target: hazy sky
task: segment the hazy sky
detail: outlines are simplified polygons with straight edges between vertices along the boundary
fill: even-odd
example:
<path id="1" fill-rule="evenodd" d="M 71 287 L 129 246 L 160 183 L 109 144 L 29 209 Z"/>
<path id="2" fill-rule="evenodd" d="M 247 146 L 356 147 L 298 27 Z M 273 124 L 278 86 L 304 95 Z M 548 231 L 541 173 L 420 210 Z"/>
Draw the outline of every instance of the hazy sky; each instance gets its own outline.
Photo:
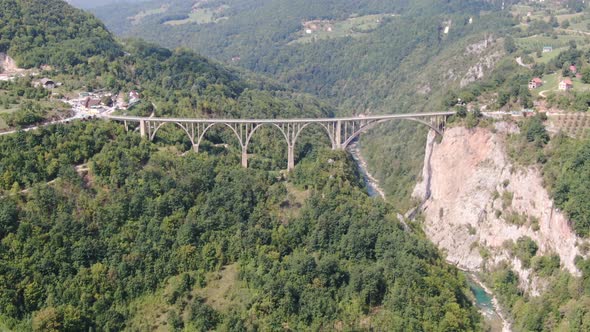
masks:
<path id="1" fill-rule="evenodd" d="M 68 2 L 73 5 L 77 7 L 84 8 L 91 8 L 98 7 L 109 4 L 116 3 L 126 2 L 129 3 L 150 1 L 148 0 L 122 0 L 124 1 L 118 0 L 65 0 Z"/>

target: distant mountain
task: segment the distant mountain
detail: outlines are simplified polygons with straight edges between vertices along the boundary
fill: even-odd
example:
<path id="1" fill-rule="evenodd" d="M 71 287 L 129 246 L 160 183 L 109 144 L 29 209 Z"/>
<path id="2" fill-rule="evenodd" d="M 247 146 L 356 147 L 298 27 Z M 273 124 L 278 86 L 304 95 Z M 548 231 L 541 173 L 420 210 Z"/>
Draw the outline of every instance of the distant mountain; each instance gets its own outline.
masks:
<path id="1" fill-rule="evenodd" d="M 89 9 L 107 5 L 115 4 L 128 3 L 137 3 L 149 1 L 150 0 L 127 0 L 123 1 L 113 0 L 67 0 L 68 3 L 79 8 Z"/>

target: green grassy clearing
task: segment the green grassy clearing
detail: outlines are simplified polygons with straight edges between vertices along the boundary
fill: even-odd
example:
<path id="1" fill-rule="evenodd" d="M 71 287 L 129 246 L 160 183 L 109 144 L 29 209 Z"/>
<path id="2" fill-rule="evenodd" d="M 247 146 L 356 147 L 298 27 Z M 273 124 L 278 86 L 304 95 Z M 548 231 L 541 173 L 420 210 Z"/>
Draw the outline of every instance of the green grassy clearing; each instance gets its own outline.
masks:
<path id="1" fill-rule="evenodd" d="M 557 19 L 559 23 L 561 23 L 566 20 L 573 21 L 571 20 L 580 17 L 581 17 L 585 14 L 583 13 L 575 13 L 573 14 L 564 14 L 556 16 L 556 20 Z"/>
<path id="2" fill-rule="evenodd" d="M 528 12 L 529 12 L 533 13 L 535 10 L 536 9 L 531 6 L 527 5 L 522 5 L 518 4 L 520 5 L 514 5 L 511 7 L 511 11 L 512 15 L 515 15 L 526 16 Z"/>
<path id="3" fill-rule="evenodd" d="M 132 302 L 129 308 L 133 314 L 128 327 L 130 331 L 169 331 L 170 328 L 167 323 L 170 313 L 174 311 L 187 321 L 190 313 L 190 307 L 194 300 L 198 298 L 204 299 L 205 303 L 217 311 L 223 313 L 229 312 L 232 308 L 245 306 L 249 302 L 253 295 L 249 289 L 244 286 L 238 277 L 239 272 L 237 262 L 223 267 L 219 272 L 211 272 L 206 275 L 207 284 L 203 289 L 196 285 L 189 293 L 180 297 L 177 301 L 172 303 L 168 300 L 181 280 L 180 276 L 176 276 L 169 279 L 164 286 L 154 293 L 143 296 Z"/>
<path id="4" fill-rule="evenodd" d="M 542 91 L 546 90 L 553 91 L 557 91 L 559 82 L 559 75 L 556 73 L 552 74 L 543 76 L 542 79 L 544 83 L 544 85 L 538 89 L 536 90 Z"/>
<path id="5" fill-rule="evenodd" d="M 577 78 L 573 78 L 572 80 L 574 85 L 573 91 L 578 92 L 586 91 L 590 91 L 590 84 L 586 84 L 581 81 L 581 80 Z"/>
<path id="6" fill-rule="evenodd" d="M 570 20 L 570 26 L 568 29 L 581 31 L 586 32 L 590 32 L 590 16 L 585 15 L 581 15 L 575 17 Z"/>
<path id="7" fill-rule="evenodd" d="M 554 48 L 552 52 L 542 53 L 542 55 L 540 58 L 536 58 L 536 55 L 535 58 L 535 62 L 538 63 L 542 63 L 546 64 L 547 63 L 558 56 L 561 51 L 568 49 L 566 48 Z"/>
<path id="8" fill-rule="evenodd" d="M 227 8 L 227 6 L 223 6 L 216 9 L 200 8 L 190 13 L 188 18 L 180 20 L 173 20 L 165 22 L 163 24 L 174 26 L 192 23 L 203 24 L 211 23 L 215 23 L 228 18 L 226 17 L 221 17 L 216 19 L 215 16 L 219 13 Z"/>
<path id="9" fill-rule="evenodd" d="M 169 5 L 162 5 L 161 7 L 153 9 L 147 10 L 146 10 L 140 12 L 134 16 L 128 17 L 127 19 L 133 23 L 131 24 L 139 24 L 143 19 L 144 18 L 153 15 L 162 14 L 166 12 L 169 8 Z"/>
<path id="10" fill-rule="evenodd" d="M 533 95 L 538 95 L 539 92 L 544 91 L 549 91 L 546 93 L 565 93 L 558 90 L 559 83 L 562 78 L 560 73 L 553 73 L 555 74 L 546 75 L 542 77 L 543 82 L 544 82 L 543 86 L 537 89 L 532 92 Z M 590 91 L 590 84 L 584 84 L 581 80 L 577 78 L 571 79 L 573 83 L 573 87 L 572 91 L 577 92 Z"/>
<path id="11" fill-rule="evenodd" d="M 590 36 L 573 35 L 565 34 L 563 35 L 558 35 L 557 38 L 552 37 L 548 36 L 543 36 L 539 35 L 523 38 L 519 38 L 515 40 L 517 47 L 522 50 L 526 52 L 535 52 L 539 50 L 542 50 L 544 46 L 552 46 L 554 49 L 553 53 L 557 51 L 555 49 L 564 47 L 568 46 L 569 42 L 573 40 L 579 45 L 584 45 L 590 43 Z"/>
<path id="12" fill-rule="evenodd" d="M 308 43 L 317 40 L 324 40 L 334 38 L 340 38 L 349 36 L 354 37 L 358 37 L 370 32 L 378 27 L 379 27 L 381 20 L 386 16 L 390 16 L 393 14 L 378 14 L 376 15 L 369 15 L 356 17 L 352 17 L 343 21 L 330 22 L 330 26 L 332 27 L 332 31 L 326 31 L 322 29 L 315 31 L 311 34 L 307 34 L 304 27 L 298 34 L 299 38 L 290 43 Z"/>

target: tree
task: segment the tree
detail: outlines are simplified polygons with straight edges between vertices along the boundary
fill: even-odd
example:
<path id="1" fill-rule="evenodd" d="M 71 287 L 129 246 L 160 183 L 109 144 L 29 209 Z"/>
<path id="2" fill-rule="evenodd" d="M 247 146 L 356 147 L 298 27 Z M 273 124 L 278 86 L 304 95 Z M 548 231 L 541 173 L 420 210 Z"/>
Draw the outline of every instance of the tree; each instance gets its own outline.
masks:
<path id="1" fill-rule="evenodd" d="M 581 71 L 582 78 L 581 79 L 583 83 L 588 84 L 590 83 L 590 66 L 586 66 L 582 68 Z"/>
<path id="2" fill-rule="evenodd" d="M 502 107 L 507 104 L 510 100 L 510 94 L 508 91 L 504 90 L 500 90 L 498 93 L 498 97 L 497 102 L 499 107 Z"/>
<path id="3" fill-rule="evenodd" d="M 523 129 L 524 134 L 528 142 L 536 142 L 542 145 L 546 144 L 549 140 L 549 136 L 541 119 L 538 115 L 526 120 Z"/>
<path id="4" fill-rule="evenodd" d="M 506 52 L 510 54 L 514 53 L 517 49 L 515 42 L 512 36 L 506 36 L 504 40 L 504 47 Z"/>
<path id="5" fill-rule="evenodd" d="M 461 118 L 465 118 L 467 115 L 468 111 L 466 106 L 465 105 L 461 105 L 457 107 L 456 115 Z"/>
<path id="6" fill-rule="evenodd" d="M 113 101 L 111 97 L 112 96 L 105 96 L 101 98 L 101 103 L 105 105 L 106 106 L 111 107 L 113 105 Z"/>
<path id="7" fill-rule="evenodd" d="M 570 77 L 574 75 L 570 69 L 570 63 L 568 63 L 564 62 L 562 68 L 562 76 L 565 77 Z"/>
<path id="8" fill-rule="evenodd" d="M 531 258 L 536 255 L 537 251 L 539 247 L 534 240 L 527 236 L 524 236 L 517 239 L 515 248 L 515 252 L 516 256 L 520 259 L 524 266 L 528 268 L 530 265 Z"/>
<path id="9" fill-rule="evenodd" d="M 15 203 L 7 198 L 0 198 L 0 240 L 6 235 L 11 232 L 15 230 L 17 226 L 17 207 Z"/>
<path id="10" fill-rule="evenodd" d="M 529 89 L 525 86 L 521 86 L 519 90 L 519 97 L 521 106 L 526 109 L 529 109 L 533 107 L 532 97 Z"/>
<path id="11" fill-rule="evenodd" d="M 570 27 L 570 23 L 569 20 L 565 19 L 567 20 L 564 20 L 561 24 L 561 28 L 566 29 L 568 29 Z"/>
<path id="12" fill-rule="evenodd" d="M 62 329 L 61 318 L 59 313 L 57 309 L 53 307 L 47 307 L 35 313 L 32 320 L 32 327 L 34 331 L 38 331 L 57 332 Z"/>

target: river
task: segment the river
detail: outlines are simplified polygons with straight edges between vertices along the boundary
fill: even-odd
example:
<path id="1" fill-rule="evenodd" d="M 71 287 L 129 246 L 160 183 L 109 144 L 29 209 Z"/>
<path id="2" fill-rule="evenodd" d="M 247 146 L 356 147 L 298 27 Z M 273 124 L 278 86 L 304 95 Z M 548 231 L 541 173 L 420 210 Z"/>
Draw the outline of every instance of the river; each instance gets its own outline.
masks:
<path id="1" fill-rule="evenodd" d="M 356 162 L 360 173 L 367 188 L 368 196 L 375 197 L 380 197 L 385 200 L 385 194 L 384 190 L 380 186 L 378 180 L 369 173 L 367 163 L 360 153 L 358 142 L 353 142 L 355 143 L 350 144 L 348 150 L 351 154 L 353 158 Z"/>
<path id="2" fill-rule="evenodd" d="M 469 287 L 473 295 L 474 304 L 483 316 L 487 325 L 490 327 L 490 331 L 495 332 L 511 332 L 510 325 L 501 313 L 497 302 L 491 293 L 475 275 L 465 271 L 463 272 L 467 279 Z M 357 164 L 360 173 L 367 188 L 368 195 L 372 197 L 378 197 L 385 199 L 385 192 L 380 186 L 378 180 L 368 171 L 367 162 L 362 156 L 357 141 L 349 146 L 348 150 Z"/>

